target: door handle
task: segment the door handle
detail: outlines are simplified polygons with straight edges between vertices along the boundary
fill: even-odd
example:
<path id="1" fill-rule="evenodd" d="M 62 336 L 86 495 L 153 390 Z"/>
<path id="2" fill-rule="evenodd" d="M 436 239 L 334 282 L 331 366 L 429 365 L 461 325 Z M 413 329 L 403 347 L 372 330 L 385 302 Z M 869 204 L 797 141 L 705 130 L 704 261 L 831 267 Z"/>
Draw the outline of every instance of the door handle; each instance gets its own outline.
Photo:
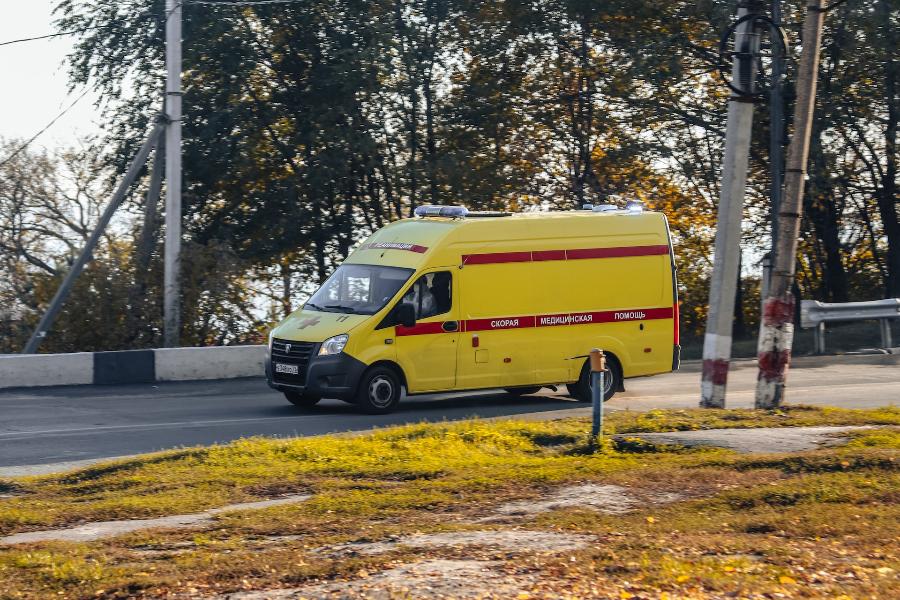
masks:
<path id="1" fill-rule="evenodd" d="M 459 325 L 458 321 L 446 321 L 442 323 L 442 329 L 446 332 L 455 332 L 459 330 Z"/>

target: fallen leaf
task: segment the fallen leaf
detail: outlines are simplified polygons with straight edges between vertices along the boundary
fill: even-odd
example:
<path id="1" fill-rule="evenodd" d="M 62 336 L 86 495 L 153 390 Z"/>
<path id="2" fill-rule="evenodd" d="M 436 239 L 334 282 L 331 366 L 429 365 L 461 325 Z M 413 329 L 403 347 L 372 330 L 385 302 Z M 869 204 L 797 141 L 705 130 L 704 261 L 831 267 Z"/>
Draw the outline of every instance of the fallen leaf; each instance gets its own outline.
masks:
<path id="1" fill-rule="evenodd" d="M 779 577 L 779 582 L 782 584 L 795 584 L 797 583 L 795 579 L 791 577 L 786 575 L 783 575 Z"/>
<path id="2" fill-rule="evenodd" d="M 655 522 L 657 520 L 652 516 L 648 516 L 647 518 L 646 516 L 646 521 L 651 524 Z"/>

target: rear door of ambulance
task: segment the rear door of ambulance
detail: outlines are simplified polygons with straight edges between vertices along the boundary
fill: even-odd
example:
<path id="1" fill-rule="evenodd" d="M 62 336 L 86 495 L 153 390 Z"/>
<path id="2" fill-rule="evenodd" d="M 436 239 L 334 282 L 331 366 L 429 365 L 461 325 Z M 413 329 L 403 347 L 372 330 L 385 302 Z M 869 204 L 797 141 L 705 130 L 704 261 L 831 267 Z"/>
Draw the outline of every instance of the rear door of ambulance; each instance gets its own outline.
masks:
<path id="1" fill-rule="evenodd" d="M 670 371 L 672 366 L 673 301 L 671 260 L 668 237 L 663 216 L 596 215 L 598 235 L 560 240 L 567 248 L 558 260 L 533 263 L 532 279 L 542 282 L 536 289 L 540 304 L 552 317 L 537 319 L 538 328 L 547 332 L 540 337 L 544 342 L 535 349 L 537 377 L 540 382 L 559 381 L 576 378 L 584 361 L 572 358 L 585 355 L 594 347 L 600 347 L 615 354 L 621 362 L 625 376 L 643 375 Z"/>

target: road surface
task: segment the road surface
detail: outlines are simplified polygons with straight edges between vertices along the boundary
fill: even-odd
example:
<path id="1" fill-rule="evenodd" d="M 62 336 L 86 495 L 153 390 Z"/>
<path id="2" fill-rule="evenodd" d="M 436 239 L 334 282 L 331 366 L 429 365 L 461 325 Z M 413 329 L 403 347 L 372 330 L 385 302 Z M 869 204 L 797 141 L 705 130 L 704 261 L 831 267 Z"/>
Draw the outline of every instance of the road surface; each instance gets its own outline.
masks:
<path id="1" fill-rule="evenodd" d="M 104 459 L 178 447 L 223 443 L 247 436 L 300 436 L 367 429 L 425 421 L 457 420 L 472 417 L 527 416 L 531 418 L 550 418 L 589 414 L 589 408 L 564 397 L 564 387 L 557 393 L 547 390 L 539 394 L 516 399 L 500 392 L 422 396 L 404 399 L 395 414 L 374 416 L 357 413 L 352 405 L 329 399 L 307 412 L 291 406 L 260 379 L 238 380 L 114 386 L 81 386 L 0 391 L 0 477 L 55 471 Z M 900 355 L 799 360 L 790 372 L 788 402 L 861 408 L 900 404 Z M 699 396 L 699 374 L 697 365 L 689 365 L 678 373 L 626 380 L 627 392 L 616 395 L 607 405 L 610 410 L 696 407 Z M 736 362 L 729 377 L 728 407 L 752 407 L 756 370 L 754 362 Z"/>

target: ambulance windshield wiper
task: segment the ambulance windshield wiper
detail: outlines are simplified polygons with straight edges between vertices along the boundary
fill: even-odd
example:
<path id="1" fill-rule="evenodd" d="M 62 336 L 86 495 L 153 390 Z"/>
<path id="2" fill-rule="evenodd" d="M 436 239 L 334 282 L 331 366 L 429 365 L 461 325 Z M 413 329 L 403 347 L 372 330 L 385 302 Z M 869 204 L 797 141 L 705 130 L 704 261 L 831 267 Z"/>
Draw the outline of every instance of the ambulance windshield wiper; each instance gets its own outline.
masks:
<path id="1" fill-rule="evenodd" d="M 340 312 L 349 313 L 355 313 L 354 307 L 338 304 L 326 304 L 323 308 L 336 310 Z"/>

